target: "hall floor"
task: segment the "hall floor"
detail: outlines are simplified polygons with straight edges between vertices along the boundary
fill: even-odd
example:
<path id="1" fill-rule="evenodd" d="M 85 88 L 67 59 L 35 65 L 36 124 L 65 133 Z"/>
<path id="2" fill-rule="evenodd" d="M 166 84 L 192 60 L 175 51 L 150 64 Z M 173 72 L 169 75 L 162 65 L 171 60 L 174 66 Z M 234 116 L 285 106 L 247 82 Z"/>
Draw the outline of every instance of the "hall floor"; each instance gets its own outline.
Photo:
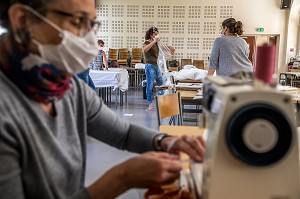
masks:
<path id="1" fill-rule="evenodd" d="M 86 181 L 86 185 L 90 184 L 99 178 L 106 171 L 110 168 L 117 164 L 122 162 L 135 155 L 136 154 L 125 151 L 121 151 L 117 149 L 111 147 L 96 140 L 92 138 L 88 138 L 87 157 L 87 164 Z M 130 89 L 127 96 L 127 103 L 123 103 L 125 105 L 116 107 L 114 102 L 110 105 L 111 109 L 115 111 L 118 115 L 129 122 L 134 123 L 154 129 L 158 129 L 156 111 L 146 111 L 147 105 L 148 107 L 147 101 L 143 99 L 143 95 L 142 90 Z M 133 189 L 118 197 L 118 199 L 143 199 L 143 195 L 146 190 L 140 189 Z M 198 125 L 196 124 L 192 124 L 190 123 L 185 125 Z"/>

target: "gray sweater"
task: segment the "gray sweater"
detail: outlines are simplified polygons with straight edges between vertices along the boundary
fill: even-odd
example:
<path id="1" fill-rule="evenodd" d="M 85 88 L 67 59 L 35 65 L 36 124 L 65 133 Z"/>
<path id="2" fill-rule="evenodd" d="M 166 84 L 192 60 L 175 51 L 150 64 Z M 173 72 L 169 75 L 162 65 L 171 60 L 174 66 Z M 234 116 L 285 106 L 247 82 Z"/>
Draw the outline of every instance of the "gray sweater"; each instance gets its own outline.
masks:
<path id="1" fill-rule="evenodd" d="M 215 69 L 217 75 L 224 76 L 229 76 L 240 71 L 253 72 L 253 67 L 251 62 L 248 58 L 249 54 L 249 49 L 248 45 L 245 40 L 239 37 L 235 36 L 226 36 L 220 37 L 215 39 L 213 47 L 210 55 L 209 62 L 209 68 Z"/>
<path id="2" fill-rule="evenodd" d="M 113 113 L 87 85 L 77 78 L 72 78 L 72 84 L 73 88 L 66 93 L 62 99 L 54 103 L 57 116 L 53 117 L 43 112 L 38 103 L 28 98 L 11 82 L 0 71 L 0 88 L 1 91 L 0 100 L 0 199 L 75 199 L 91 198 L 84 187 L 84 181 L 86 161 L 86 135 L 88 134 L 93 137 L 108 144 L 118 148 L 135 152 L 144 152 L 153 149 L 152 144 L 152 139 L 157 132 L 143 127 L 127 123 L 122 120 Z"/>

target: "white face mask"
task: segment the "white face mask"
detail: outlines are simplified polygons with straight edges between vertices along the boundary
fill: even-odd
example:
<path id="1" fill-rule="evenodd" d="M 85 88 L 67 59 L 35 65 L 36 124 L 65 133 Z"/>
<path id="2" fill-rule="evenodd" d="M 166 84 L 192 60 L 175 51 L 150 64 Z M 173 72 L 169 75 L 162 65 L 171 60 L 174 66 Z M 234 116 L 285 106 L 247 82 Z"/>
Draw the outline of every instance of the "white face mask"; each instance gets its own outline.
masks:
<path id="1" fill-rule="evenodd" d="M 57 67 L 57 69 L 65 71 L 71 74 L 75 74 L 84 70 L 88 68 L 88 63 L 96 56 L 98 52 L 97 47 L 96 36 L 93 30 L 89 32 L 82 37 L 79 37 L 68 31 L 62 29 L 55 24 L 51 21 L 41 15 L 30 7 L 27 7 L 28 10 L 41 19 L 47 23 L 59 32 L 62 39 L 61 43 L 56 45 L 45 45 L 33 39 L 33 41 L 37 46 L 40 53 L 41 57 Z"/>

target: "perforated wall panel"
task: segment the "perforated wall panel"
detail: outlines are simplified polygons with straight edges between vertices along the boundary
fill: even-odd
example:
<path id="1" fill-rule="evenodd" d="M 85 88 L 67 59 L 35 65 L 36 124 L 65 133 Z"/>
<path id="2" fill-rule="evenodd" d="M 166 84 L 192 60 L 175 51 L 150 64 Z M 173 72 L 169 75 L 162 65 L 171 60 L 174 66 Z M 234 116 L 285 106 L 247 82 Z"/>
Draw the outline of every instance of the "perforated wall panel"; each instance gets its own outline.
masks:
<path id="1" fill-rule="evenodd" d="M 97 38 L 104 40 L 106 47 L 115 48 L 141 48 L 145 40 L 145 33 L 150 27 L 154 26 L 158 28 L 161 41 L 166 44 L 176 48 L 174 59 L 180 60 L 182 58 L 203 59 L 206 64 L 215 38 L 219 36 L 221 29 L 221 24 L 224 19 L 234 16 L 234 7 L 231 5 L 220 5 L 202 4 L 201 0 L 199 4 L 181 5 L 158 4 L 150 2 L 144 4 L 137 1 L 136 3 L 120 1 L 122 3 L 111 3 L 107 0 L 103 0 L 103 4 L 99 3 L 96 5 L 97 13 L 97 19 L 102 23 L 97 34 Z"/>
<path id="2" fill-rule="evenodd" d="M 201 24 L 200 22 L 188 22 L 188 34 L 200 34 L 200 30 Z"/>
<path id="3" fill-rule="evenodd" d="M 220 18 L 223 18 L 224 19 L 232 17 L 233 13 L 233 6 L 220 6 Z"/>
<path id="4" fill-rule="evenodd" d="M 127 5 L 127 17 L 139 17 L 139 5 Z"/>
<path id="5" fill-rule="evenodd" d="M 148 6 L 143 6 L 142 9 L 142 17 L 154 18 L 154 6 L 150 5 Z"/>
<path id="6" fill-rule="evenodd" d="M 183 50 L 185 45 L 184 38 L 185 37 L 173 37 L 172 40 L 172 45 L 175 49 L 179 50 Z"/>
<path id="7" fill-rule="evenodd" d="M 194 37 L 196 38 L 187 38 L 187 49 L 192 49 L 196 50 L 200 48 L 200 38 Z"/>
<path id="8" fill-rule="evenodd" d="M 127 25 L 126 30 L 127 28 L 127 33 L 138 33 L 139 31 L 139 21 L 127 21 Z"/>
<path id="9" fill-rule="evenodd" d="M 107 20 L 100 20 L 101 26 L 100 24 L 99 32 L 101 33 L 105 33 L 109 32 L 109 21 Z"/>
<path id="10" fill-rule="evenodd" d="M 214 40 L 216 39 L 212 38 L 203 38 L 203 41 L 202 50 L 210 50 L 212 48 Z"/>
<path id="11" fill-rule="evenodd" d="M 184 58 L 185 58 L 184 53 L 175 52 L 174 55 L 174 59 L 178 60 L 178 61 Z"/>
<path id="12" fill-rule="evenodd" d="M 169 18 L 170 16 L 170 6 L 158 6 L 158 10 L 157 17 L 160 18 Z"/>
<path id="13" fill-rule="evenodd" d="M 175 34 L 184 34 L 185 27 L 183 26 L 185 26 L 185 22 L 180 22 L 176 21 L 178 22 L 173 22 L 172 25 L 172 33 Z"/>
<path id="14" fill-rule="evenodd" d="M 100 17 L 108 17 L 108 5 L 97 5 L 97 9 L 96 7 L 97 12 L 97 16 Z"/>
<path id="15" fill-rule="evenodd" d="M 197 59 L 198 61 L 199 57 L 199 54 L 197 53 L 187 53 L 187 56 L 185 57 L 192 59 Z"/>
<path id="16" fill-rule="evenodd" d="M 123 42 L 123 36 L 112 36 L 111 39 L 111 48 L 122 48 L 124 47 Z"/>
<path id="17" fill-rule="evenodd" d="M 188 15 L 189 18 L 201 18 L 201 6 L 189 6 Z"/>
<path id="18" fill-rule="evenodd" d="M 138 36 L 127 36 L 126 39 L 126 48 L 137 48 L 135 47 L 139 46 Z"/>
<path id="19" fill-rule="evenodd" d="M 208 34 L 211 35 L 216 34 L 216 31 L 217 33 L 219 29 L 217 29 L 216 22 L 204 22 L 203 31 L 202 33 L 204 34 Z"/>
<path id="20" fill-rule="evenodd" d="M 112 17 L 124 17 L 124 6 L 122 5 L 112 5 Z"/>
<path id="21" fill-rule="evenodd" d="M 173 18 L 185 18 L 185 6 L 173 6 Z"/>
<path id="22" fill-rule="evenodd" d="M 218 18 L 216 17 L 217 15 L 217 6 L 204 6 L 204 18 Z"/>
<path id="23" fill-rule="evenodd" d="M 124 29 L 123 31 L 123 21 L 112 21 L 111 27 L 112 27 L 111 31 L 117 33 L 123 33 Z"/>
<path id="24" fill-rule="evenodd" d="M 208 61 L 209 59 L 210 53 L 202 53 L 202 59 L 203 59 L 206 66 L 208 65 Z"/>

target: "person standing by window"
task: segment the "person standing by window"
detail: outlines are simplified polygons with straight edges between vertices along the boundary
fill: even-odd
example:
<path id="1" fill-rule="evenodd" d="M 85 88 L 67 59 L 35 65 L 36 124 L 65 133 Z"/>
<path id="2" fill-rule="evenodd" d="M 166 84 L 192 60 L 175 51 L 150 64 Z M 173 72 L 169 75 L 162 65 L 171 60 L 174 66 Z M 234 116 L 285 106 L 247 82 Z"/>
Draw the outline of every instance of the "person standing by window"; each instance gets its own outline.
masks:
<path id="1" fill-rule="evenodd" d="M 239 37 L 243 32 L 243 25 L 241 21 L 237 21 L 233 18 L 229 18 L 224 20 L 222 24 L 222 37 L 216 38 L 210 55 L 209 62 L 209 66 L 208 75 L 213 75 L 216 70 L 216 75 L 225 76 L 230 76 L 236 73 L 241 71 L 248 72 L 253 72 L 253 67 L 251 62 L 248 58 L 249 54 L 249 47 L 245 40 Z"/>
<path id="2" fill-rule="evenodd" d="M 163 84 L 163 79 L 162 74 L 157 64 L 157 60 L 159 52 L 159 49 L 157 43 L 161 40 L 157 37 L 158 33 L 158 29 L 155 27 L 151 27 L 150 29 L 146 31 L 145 37 L 146 41 L 144 42 L 143 51 L 145 59 L 145 64 L 146 64 L 145 68 L 146 78 L 147 83 L 146 86 L 146 92 L 147 100 L 149 104 L 148 110 L 154 110 L 154 105 L 152 100 L 152 96 L 154 81 L 156 81 L 156 84 L 159 86 Z"/>

